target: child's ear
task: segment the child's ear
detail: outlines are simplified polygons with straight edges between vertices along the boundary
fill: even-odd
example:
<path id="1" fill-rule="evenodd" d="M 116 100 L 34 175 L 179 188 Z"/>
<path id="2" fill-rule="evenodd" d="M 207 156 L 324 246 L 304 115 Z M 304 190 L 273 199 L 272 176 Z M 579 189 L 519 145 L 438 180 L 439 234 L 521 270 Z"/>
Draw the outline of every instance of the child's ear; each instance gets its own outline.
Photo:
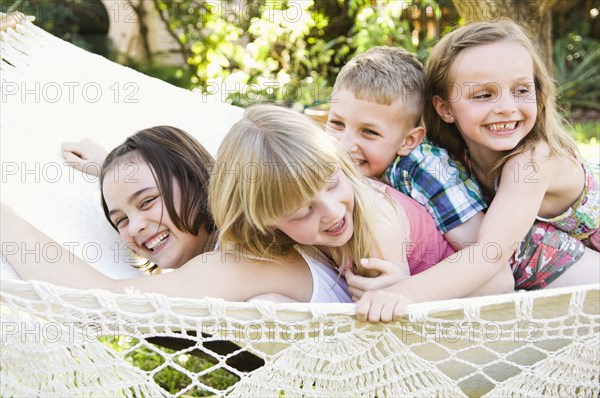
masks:
<path id="1" fill-rule="evenodd" d="M 454 118 L 450 110 L 448 101 L 443 100 L 440 96 L 436 95 L 432 98 L 433 102 L 433 105 L 440 118 L 447 123 L 454 123 Z"/>
<path id="2" fill-rule="evenodd" d="M 406 156 L 417 146 L 421 143 L 425 136 L 425 130 L 423 126 L 418 126 L 409 131 L 405 137 L 398 150 L 397 153 L 398 156 Z"/>

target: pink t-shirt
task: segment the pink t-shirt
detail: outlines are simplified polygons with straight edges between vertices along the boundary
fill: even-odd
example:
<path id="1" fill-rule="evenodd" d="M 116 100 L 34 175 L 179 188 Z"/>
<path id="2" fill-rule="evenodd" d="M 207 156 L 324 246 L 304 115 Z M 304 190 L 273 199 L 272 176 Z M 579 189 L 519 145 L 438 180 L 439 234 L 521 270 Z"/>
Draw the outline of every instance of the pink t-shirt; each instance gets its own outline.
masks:
<path id="1" fill-rule="evenodd" d="M 438 263 L 455 252 L 436 227 L 434 221 L 425 208 L 420 204 L 408 196 L 390 187 L 379 181 L 374 180 L 370 181 L 377 187 L 385 190 L 386 193 L 392 197 L 405 212 L 410 224 L 410 242 L 406 242 L 404 248 L 407 254 L 407 259 L 411 275 L 414 275 L 424 271 Z"/>

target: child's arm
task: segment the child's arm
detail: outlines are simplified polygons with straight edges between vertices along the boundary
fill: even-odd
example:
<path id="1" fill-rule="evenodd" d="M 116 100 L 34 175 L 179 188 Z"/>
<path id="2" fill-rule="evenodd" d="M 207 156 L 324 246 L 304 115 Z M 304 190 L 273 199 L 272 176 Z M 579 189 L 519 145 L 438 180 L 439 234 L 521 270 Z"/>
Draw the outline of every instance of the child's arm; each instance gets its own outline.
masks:
<path id="1" fill-rule="evenodd" d="M 132 287 L 142 292 L 162 293 L 169 296 L 192 298 L 217 297 L 232 301 L 243 301 L 262 294 L 273 293 L 287 296 L 298 301 L 308 301 L 311 293 L 311 280 L 310 273 L 297 273 L 298 268 L 283 263 L 250 261 L 232 255 L 220 253 L 209 253 L 198 256 L 174 272 L 126 280 L 114 280 L 96 270 L 90 265 L 67 250 L 20 217 L 2 202 L 0 218 L 2 245 L 2 253 L 21 278 L 46 281 L 58 285 L 82 289 L 102 289 L 124 294 L 126 288 Z"/>
<path id="2" fill-rule="evenodd" d="M 416 149 L 406 156 L 397 159 L 388 168 L 382 177 L 383 182 L 411 197 L 425 207 L 430 215 L 434 220 L 438 229 L 455 250 L 459 250 L 475 242 L 477 237 L 477 233 L 484 216 L 483 212 L 487 206 L 477 182 L 469 175 L 464 167 L 450 158 L 446 150 L 436 147 L 425 140 Z"/>
<path id="3" fill-rule="evenodd" d="M 76 169 L 95 176 L 98 176 L 102 165 L 108 154 L 106 150 L 97 143 L 89 139 L 85 139 L 77 142 L 66 142 L 60 145 L 63 158 L 73 167 Z"/>
<path id="4" fill-rule="evenodd" d="M 406 295 L 413 302 L 429 301 L 468 296 L 483 286 L 503 270 L 516 247 L 516 244 L 522 240 L 534 221 L 551 180 L 558 171 L 555 162 L 550 158 L 537 157 L 533 159 L 527 155 L 523 154 L 510 159 L 504 166 L 498 191 L 482 223 L 476 244 L 462 250 L 426 271 L 395 283 L 393 289 Z M 536 182 L 514 178 L 514 169 L 533 162 L 537 165 Z"/>
<path id="5" fill-rule="evenodd" d="M 469 246 L 477 241 L 477 236 L 485 215 L 483 211 L 479 211 L 463 223 L 449 230 L 443 234 L 444 237 L 455 250 L 460 250 Z"/>
<path id="6" fill-rule="evenodd" d="M 344 275 L 348 284 L 350 293 L 354 301 L 359 301 L 367 291 L 373 291 L 387 289 L 391 287 L 401 280 L 411 276 L 401 272 L 398 266 L 388 261 L 375 258 L 370 258 L 361 260 L 363 267 L 372 270 L 376 277 L 364 277 L 353 273 L 352 270 L 347 270 Z M 489 281 L 481 287 L 466 296 L 479 296 L 509 293 L 514 291 L 515 280 L 510 266 L 508 264 Z"/>
<path id="7" fill-rule="evenodd" d="M 344 274 L 349 287 L 349 291 L 354 301 L 358 301 L 363 296 L 366 291 L 385 289 L 394 285 L 401 280 L 410 277 L 410 274 L 406 272 L 403 268 L 392 262 L 376 258 L 361 259 L 361 264 L 363 268 L 369 270 L 369 274 L 377 275 L 376 277 L 362 276 L 356 274 L 350 269 L 346 270 Z"/>
<path id="8" fill-rule="evenodd" d="M 1 206 L 0 228 L 2 243 L 1 249 L 3 257 L 9 262 L 22 279 L 31 279 L 42 280 L 69 287 L 98 288 L 102 287 L 108 290 L 123 292 L 123 286 L 104 275 L 51 239 L 36 228 L 21 218 L 3 202 Z M 47 258 L 44 252 L 48 253 L 48 248 L 52 248 L 52 259 Z"/>

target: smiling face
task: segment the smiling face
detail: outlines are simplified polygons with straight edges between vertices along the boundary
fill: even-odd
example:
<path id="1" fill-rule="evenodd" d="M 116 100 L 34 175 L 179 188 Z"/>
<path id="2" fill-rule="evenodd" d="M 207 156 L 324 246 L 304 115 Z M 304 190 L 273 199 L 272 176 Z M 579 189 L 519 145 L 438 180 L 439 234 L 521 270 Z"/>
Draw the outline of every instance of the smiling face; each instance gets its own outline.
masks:
<path id="1" fill-rule="evenodd" d="M 387 105 L 356 98 L 354 94 L 347 90 L 339 90 L 333 95 L 327 125 L 327 131 L 341 140 L 343 144 L 362 174 L 368 177 L 377 178 L 381 175 L 397 156 L 405 156 L 413 149 L 403 150 L 407 135 L 414 126 L 406 115 L 401 98 Z"/>
<path id="2" fill-rule="evenodd" d="M 163 268 L 177 268 L 196 256 L 202 253 L 208 238 L 205 228 L 201 227 L 197 235 L 182 231 L 175 227 L 170 218 L 157 183 L 150 167 L 145 161 L 133 159 L 120 161 L 106 175 L 103 182 L 103 194 L 109 213 L 110 220 L 116 227 L 123 241 L 139 255 Z M 174 180 L 173 187 L 173 203 L 178 215 L 180 210 L 182 194 L 178 183 Z"/>
<path id="3" fill-rule="evenodd" d="M 454 62 L 450 71 L 454 83 L 446 101 L 435 96 L 436 109 L 441 118 L 448 123 L 455 123 L 471 152 L 475 153 L 484 150 L 496 152 L 513 150 L 532 129 L 536 121 L 537 109 L 533 62 L 528 50 L 521 45 L 510 41 L 501 41 L 473 47 L 463 51 Z"/>
<path id="4" fill-rule="evenodd" d="M 354 227 L 353 221 L 354 199 L 354 190 L 351 182 L 343 171 L 338 171 L 325 181 L 322 189 L 304 205 L 290 213 L 280 217 L 276 220 L 273 226 L 280 230 L 298 243 L 306 245 L 317 245 L 339 247 L 347 243 L 353 235 Z"/>

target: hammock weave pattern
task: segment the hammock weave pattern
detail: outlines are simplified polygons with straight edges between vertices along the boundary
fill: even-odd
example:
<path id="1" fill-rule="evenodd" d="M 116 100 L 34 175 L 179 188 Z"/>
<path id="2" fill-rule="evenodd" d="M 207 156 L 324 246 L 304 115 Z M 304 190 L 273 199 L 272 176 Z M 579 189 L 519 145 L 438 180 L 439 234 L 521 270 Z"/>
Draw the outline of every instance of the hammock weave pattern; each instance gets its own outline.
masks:
<path id="1" fill-rule="evenodd" d="M 408 320 L 387 325 L 358 324 L 352 317 L 353 304 L 309 304 L 231 303 L 216 299 L 193 300 L 170 298 L 154 294 L 109 294 L 104 291 L 82 291 L 58 287 L 40 282 L 4 281 L 1 294 L 2 318 L 1 395 L 9 396 L 170 396 L 154 380 L 165 367 L 171 367 L 189 378 L 189 385 L 174 397 L 202 391 L 218 395 L 245 396 L 353 396 L 533 396 L 597 396 L 599 392 L 599 293 L 597 288 L 558 289 L 547 291 L 412 305 Z M 191 373 L 178 361 L 179 355 L 199 350 L 215 359 L 216 365 L 199 373 Z M 241 372 L 228 364 L 229 357 L 248 350 L 264 359 L 265 365 L 251 372 Z M 239 377 L 239 382 L 222 391 L 203 382 L 203 375 L 223 368 Z M 164 361 L 155 368 L 142 370 L 131 365 L 127 358 L 144 349 L 160 354 Z M 169 336 L 190 340 L 190 346 L 178 352 L 166 352 L 146 340 L 156 336 Z M 227 339 L 241 346 L 237 352 L 222 356 L 206 347 L 206 342 Z M 121 335 L 129 345 L 121 352 L 100 343 L 97 337 Z M 212 337 L 196 338 L 207 332 Z"/>
<path id="2" fill-rule="evenodd" d="M 5 396 L 222 396 L 407 396 L 411 397 L 518 396 L 596 397 L 600 392 L 600 292 L 597 285 L 410 305 L 406 320 L 386 325 L 356 323 L 353 304 L 275 304 L 266 302 L 232 303 L 217 299 L 190 300 L 130 291 L 118 295 L 100 290 L 75 290 L 37 281 L 11 280 L 3 273 L 0 297 L 1 315 L 0 395 Z M 225 104 L 215 104 L 146 77 L 65 43 L 28 23 L 2 36 L 2 80 L 11 90 L 26 82 L 100 81 L 107 76 L 137 83 L 141 102 L 132 107 L 113 103 L 61 104 L 2 94 L 2 156 L 17 161 L 14 153 L 41 140 L 45 150 L 67 138 L 91 135 L 81 125 L 95 114 L 102 115 L 91 128 L 100 131 L 119 130 L 120 136 L 104 141 L 108 148 L 136 129 L 156 124 L 172 124 L 189 130 L 214 153 L 215 143 L 208 142 L 215 131 L 222 135 L 240 114 L 237 109 Z M 35 189 L 28 184 L 6 182 L 3 175 L 3 199 L 22 213 L 29 210 L 28 218 L 60 243 L 68 240 L 69 221 L 59 205 L 48 217 L 59 217 L 60 228 L 37 219 L 34 202 L 19 203 L 17 190 Z M 173 115 L 171 121 L 159 121 L 154 112 L 148 112 L 150 97 L 172 98 L 174 109 L 192 103 L 195 110 Z M 37 116 L 63 112 L 67 122 L 57 127 L 46 123 L 45 134 L 52 130 L 68 135 L 45 141 L 35 133 L 42 125 Z M 168 392 L 156 381 L 168 367 L 187 379 L 187 386 L 176 393 Z M 230 364 L 236 356 L 249 352 L 264 360 L 264 365 L 252 371 L 242 371 Z M 212 358 L 213 366 L 201 371 L 190 371 L 180 357 L 195 352 Z M 150 352 L 162 359 L 153 368 L 143 370 L 134 366 L 131 358 L 141 352 Z M 186 347 L 173 352 L 150 342 L 154 337 L 172 337 L 187 342 Z M 209 375 L 218 371 L 231 373 L 238 382 L 226 387 L 212 384 Z M 49 202 L 69 200 L 57 193 L 62 182 L 40 188 Z M 239 348 L 223 355 L 210 348 L 210 343 L 224 340 L 237 344 Z M 103 343 L 101 336 L 120 336 L 122 349 Z M 96 226 L 103 223 L 96 202 L 85 212 L 93 212 Z M 210 133 L 204 131 L 203 112 L 213 116 Z M 114 263 L 115 252 L 110 251 L 106 263 Z M 97 194 L 97 185 L 83 187 Z M 82 201 L 78 195 L 71 203 Z"/>

